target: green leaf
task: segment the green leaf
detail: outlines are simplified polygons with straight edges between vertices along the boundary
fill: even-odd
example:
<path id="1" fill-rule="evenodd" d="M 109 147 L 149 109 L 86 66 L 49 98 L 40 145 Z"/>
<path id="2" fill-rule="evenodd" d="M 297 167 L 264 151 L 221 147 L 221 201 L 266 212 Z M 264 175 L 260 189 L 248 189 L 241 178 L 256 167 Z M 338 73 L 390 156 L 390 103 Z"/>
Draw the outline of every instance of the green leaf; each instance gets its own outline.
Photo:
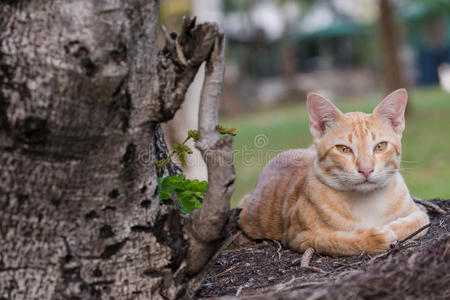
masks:
<path id="1" fill-rule="evenodd" d="M 163 160 L 159 160 L 156 162 L 157 168 L 157 172 L 158 172 L 168 163 L 169 159 L 165 159 Z"/>
<path id="2" fill-rule="evenodd" d="M 200 192 L 196 192 L 192 194 L 196 196 L 196 198 L 201 199 L 203 200 L 205 195 L 205 194 Z"/>
<path id="3" fill-rule="evenodd" d="M 192 138 L 194 141 L 198 141 L 199 139 L 199 134 L 197 130 L 188 130 L 188 136 Z"/>
<path id="4" fill-rule="evenodd" d="M 180 145 L 180 148 L 185 152 L 189 154 L 192 154 L 192 150 L 186 145 Z"/>
<path id="5" fill-rule="evenodd" d="M 228 135 L 236 136 L 238 131 L 238 129 L 229 127 L 225 127 L 219 124 L 218 123 L 217 128 L 218 132 L 223 135 L 229 134 Z"/>
<path id="6" fill-rule="evenodd" d="M 184 165 L 185 167 L 186 163 L 185 152 L 183 150 L 180 144 L 174 144 L 173 147 L 174 147 L 174 151 L 177 155 L 179 158 L 183 167 Z"/>
<path id="7" fill-rule="evenodd" d="M 177 152 L 177 154 L 180 159 L 182 166 L 185 166 L 186 165 L 186 161 L 185 152 L 181 151 Z"/>
<path id="8" fill-rule="evenodd" d="M 187 146 L 182 144 L 173 144 L 174 150 L 180 159 L 181 162 L 184 167 L 186 164 L 186 153 L 191 154 L 192 154 L 192 150 Z"/>
<path id="9" fill-rule="evenodd" d="M 176 193 L 179 205 L 181 210 L 184 214 L 189 213 L 193 210 L 201 207 L 200 199 L 204 199 L 205 193 L 207 189 L 207 181 L 191 180 L 186 180 L 183 174 L 180 174 L 176 176 L 169 176 L 162 178 L 158 178 L 158 188 L 159 198 L 161 202 L 168 199 L 172 197 L 173 193 Z"/>
<path id="10" fill-rule="evenodd" d="M 201 207 L 201 204 L 199 200 L 193 196 L 191 192 L 187 191 L 177 193 L 178 200 L 181 205 L 180 204 L 183 213 L 189 213 L 194 210 Z"/>
<path id="11" fill-rule="evenodd" d="M 174 189 L 172 184 L 171 183 L 171 177 L 165 177 L 163 178 L 158 178 L 158 191 L 160 202 L 162 202 L 165 200 L 166 200 L 173 196 L 172 195 L 175 189 Z"/>

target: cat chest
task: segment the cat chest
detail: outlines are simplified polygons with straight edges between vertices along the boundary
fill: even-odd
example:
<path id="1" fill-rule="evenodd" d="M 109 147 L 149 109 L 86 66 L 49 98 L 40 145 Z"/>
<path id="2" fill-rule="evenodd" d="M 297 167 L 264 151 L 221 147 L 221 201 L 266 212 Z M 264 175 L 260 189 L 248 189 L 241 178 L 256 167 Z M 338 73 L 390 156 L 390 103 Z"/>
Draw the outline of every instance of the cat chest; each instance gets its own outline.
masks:
<path id="1" fill-rule="evenodd" d="M 390 208 L 386 201 L 383 197 L 377 198 L 359 199 L 357 201 L 346 201 L 342 199 L 341 201 L 324 201 L 315 207 L 318 207 L 318 216 L 323 219 L 325 223 L 337 230 L 351 231 L 361 229 L 367 229 L 387 224 L 389 220 Z"/>
<path id="2" fill-rule="evenodd" d="M 387 217 L 389 214 L 389 206 L 387 202 L 385 197 L 368 197 L 365 199 L 359 199 L 358 201 L 354 201 L 350 207 L 349 211 L 353 220 L 354 220 L 353 225 L 356 229 L 365 229 L 372 228 L 376 226 L 380 226 L 387 223 Z"/>

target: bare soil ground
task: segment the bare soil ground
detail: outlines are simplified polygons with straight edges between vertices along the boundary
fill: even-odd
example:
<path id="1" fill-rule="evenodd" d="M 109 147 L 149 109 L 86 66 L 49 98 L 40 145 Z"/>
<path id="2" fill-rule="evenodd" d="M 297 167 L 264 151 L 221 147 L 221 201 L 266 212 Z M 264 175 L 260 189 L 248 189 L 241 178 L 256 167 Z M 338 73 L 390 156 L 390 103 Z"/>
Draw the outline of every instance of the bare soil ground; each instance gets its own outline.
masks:
<path id="1" fill-rule="evenodd" d="M 197 296 L 199 298 L 216 298 L 224 295 L 226 299 L 248 298 L 263 299 L 413 299 L 450 299 L 450 230 L 449 218 L 450 200 L 430 200 L 443 209 L 445 213 L 428 210 L 431 220 L 431 227 L 425 236 L 417 240 L 409 240 L 387 252 L 373 255 L 365 254 L 350 257 L 336 258 L 314 254 L 308 268 L 300 267 L 302 254 L 282 247 L 278 242 L 266 240 L 262 241 L 252 241 L 236 226 L 238 212 L 235 210 L 229 229 L 229 244 L 210 265 L 204 282 Z"/>

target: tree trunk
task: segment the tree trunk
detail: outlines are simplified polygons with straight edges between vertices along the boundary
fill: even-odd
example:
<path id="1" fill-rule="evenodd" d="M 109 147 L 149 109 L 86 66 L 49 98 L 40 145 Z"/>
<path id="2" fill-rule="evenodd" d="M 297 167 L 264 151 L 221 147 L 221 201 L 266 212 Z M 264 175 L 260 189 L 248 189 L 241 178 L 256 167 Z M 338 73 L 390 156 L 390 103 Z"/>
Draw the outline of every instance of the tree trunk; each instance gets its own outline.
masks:
<path id="1" fill-rule="evenodd" d="M 170 119 L 179 107 L 186 91 L 200 64 L 209 57 L 218 29 L 208 24 L 195 25 L 195 20 L 186 19 L 181 37 L 170 36 L 165 50 L 158 53 L 156 43 L 158 0 L 96 0 L 50 1 L 31 1 L 2 1 L 0 5 L 0 299 L 178 299 L 192 293 L 192 282 L 200 280 L 197 273 L 183 271 L 190 245 L 196 242 L 188 238 L 183 225 L 185 218 L 181 216 L 174 200 L 161 205 L 158 199 L 155 162 L 167 155 L 159 123 Z M 161 175 L 177 172 L 170 163 Z"/>
<path id="2" fill-rule="evenodd" d="M 387 93 L 389 93 L 400 88 L 404 88 L 404 82 L 402 76 L 402 69 L 398 54 L 398 35 L 396 25 L 393 16 L 393 9 L 390 0 L 380 0 L 379 4 L 380 14 L 380 34 L 383 76 L 384 87 Z"/>

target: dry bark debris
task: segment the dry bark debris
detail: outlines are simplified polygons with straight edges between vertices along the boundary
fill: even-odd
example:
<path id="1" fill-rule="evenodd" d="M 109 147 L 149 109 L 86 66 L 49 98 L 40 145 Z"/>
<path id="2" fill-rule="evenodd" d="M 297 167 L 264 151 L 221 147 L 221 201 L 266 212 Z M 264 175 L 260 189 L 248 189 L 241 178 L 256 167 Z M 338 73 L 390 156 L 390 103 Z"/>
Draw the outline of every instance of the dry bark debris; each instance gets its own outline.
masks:
<path id="1" fill-rule="evenodd" d="M 280 257 L 277 245 L 269 241 L 251 241 L 236 227 L 230 229 L 231 242 L 210 267 L 202 287 L 197 298 L 232 299 L 401 299 L 450 299 L 450 278 L 447 274 L 450 267 L 450 228 L 449 219 L 450 201 L 434 199 L 430 201 L 445 212 L 439 214 L 434 208 L 429 212 L 431 219 L 431 226 L 427 234 L 417 240 L 408 240 L 390 251 L 375 255 L 363 254 L 358 256 L 335 258 L 313 254 L 309 267 L 318 268 L 325 272 L 317 272 L 309 268 L 300 265 L 302 254 L 283 248 Z"/>

